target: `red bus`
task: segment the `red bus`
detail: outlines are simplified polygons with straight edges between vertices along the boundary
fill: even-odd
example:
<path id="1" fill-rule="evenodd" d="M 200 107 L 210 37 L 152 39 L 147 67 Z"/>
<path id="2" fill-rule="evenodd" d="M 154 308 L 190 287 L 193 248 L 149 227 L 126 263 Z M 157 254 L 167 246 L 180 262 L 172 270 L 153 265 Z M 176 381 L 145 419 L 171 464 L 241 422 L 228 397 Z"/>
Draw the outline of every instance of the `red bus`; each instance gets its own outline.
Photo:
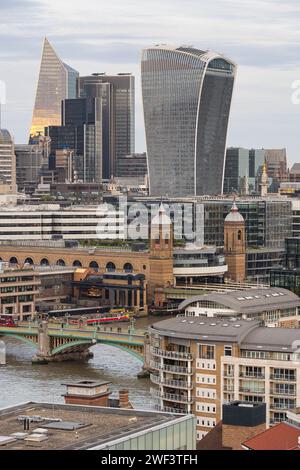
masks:
<path id="1" fill-rule="evenodd" d="M 17 325 L 15 321 L 14 320 L 11 315 L 0 315 L 0 326 L 11 327 L 17 327 Z"/>

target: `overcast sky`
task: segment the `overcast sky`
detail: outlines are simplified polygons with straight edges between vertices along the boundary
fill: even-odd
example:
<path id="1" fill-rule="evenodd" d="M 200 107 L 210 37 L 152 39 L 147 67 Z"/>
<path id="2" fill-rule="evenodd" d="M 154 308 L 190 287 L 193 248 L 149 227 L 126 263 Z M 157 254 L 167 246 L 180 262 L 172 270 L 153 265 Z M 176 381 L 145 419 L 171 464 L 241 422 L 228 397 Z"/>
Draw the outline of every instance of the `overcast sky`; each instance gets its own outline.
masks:
<path id="1" fill-rule="evenodd" d="M 8 128 L 14 135 L 17 143 L 27 142 L 34 99 L 43 39 L 46 35 L 61 58 L 83 74 L 98 72 L 132 72 L 136 77 L 136 151 L 145 150 L 140 90 L 139 68 L 140 52 L 142 48 L 156 43 L 189 44 L 202 49 L 211 49 L 229 56 L 239 65 L 229 126 L 228 145 L 261 148 L 287 147 L 289 162 L 300 161 L 299 155 L 300 105 L 291 104 L 292 83 L 300 78 L 300 0 L 115 0 L 0 0 L 0 79 L 7 84 L 7 102 L 2 108 L 2 127 Z"/>

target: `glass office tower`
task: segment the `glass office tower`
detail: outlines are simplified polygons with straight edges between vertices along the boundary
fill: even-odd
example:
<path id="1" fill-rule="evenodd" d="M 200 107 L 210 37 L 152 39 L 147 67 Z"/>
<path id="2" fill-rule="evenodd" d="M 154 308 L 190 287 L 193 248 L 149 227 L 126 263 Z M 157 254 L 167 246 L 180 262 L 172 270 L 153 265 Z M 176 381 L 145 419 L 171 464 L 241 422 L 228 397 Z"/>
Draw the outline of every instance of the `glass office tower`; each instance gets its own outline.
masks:
<path id="1" fill-rule="evenodd" d="M 90 76 L 80 77 L 78 81 L 78 96 L 83 97 L 88 97 L 101 98 L 102 112 L 103 163 L 103 179 L 109 179 L 112 175 L 119 176 L 117 171 L 118 165 L 118 160 L 130 154 L 134 153 L 135 143 L 135 78 L 129 73 L 121 73 L 114 75 L 107 75 L 104 73 L 95 73 Z"/>
<path id="2" fill-rule="evenodd" d="M 192 47 L 172 47 L 161 45 L 146 49 L 142 52 L 141 73 L 150 191 L 151 195 L 167 195 L 171 197 L 177 197 L 206 194 L 210 195 L 221 194 L 223 190 L 224 165 L 227 130 L 236 66 L 231 60 L 209 51 L 201 51 Z"/>
<path id="3" fill-rule="evenodd" d="M 79 75 L 77 71 L 61 61 L 52 47 L 47 38 L 45 38 L 44 43 L 38 83 L 30 133 L 31 140 L 39 134 L 44 135 L 44 128 L 50 126 L 57 126 L 61 125 L 61 103 L 65 98 L 76 98 L 76 80 Z"/>

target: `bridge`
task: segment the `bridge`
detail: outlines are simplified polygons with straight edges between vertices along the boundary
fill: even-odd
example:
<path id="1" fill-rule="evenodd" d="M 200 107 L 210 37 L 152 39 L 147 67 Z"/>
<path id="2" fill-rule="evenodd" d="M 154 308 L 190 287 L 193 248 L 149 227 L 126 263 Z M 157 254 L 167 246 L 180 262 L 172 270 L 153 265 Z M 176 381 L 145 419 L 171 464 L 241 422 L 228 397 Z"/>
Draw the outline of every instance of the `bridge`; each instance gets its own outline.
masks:
<path id="1" fill-rule="evenodd" d="M 0 326 L 0 336 L 15 338 L 28 344 L 37 349 L 37 353 L 33 358 L 33 363 L 45 364 L 49 362 L 83 359 L 91 356 L 89 348 L 97 344 L 105 344 L 119 348 L 131 354 L 143 363 L 143 368 L 147 369 L 148 359 L 148 336 L 146 330 L 136 330 L 132 328 L 126 328 L 102 326 L 97 326 L 93 327 L 89 326 L 80 327 L 76 326 L 51 324 L 46 321 L 42 321 L 38 324 L 24 325 L 16 327 L 8 327 Z"/>

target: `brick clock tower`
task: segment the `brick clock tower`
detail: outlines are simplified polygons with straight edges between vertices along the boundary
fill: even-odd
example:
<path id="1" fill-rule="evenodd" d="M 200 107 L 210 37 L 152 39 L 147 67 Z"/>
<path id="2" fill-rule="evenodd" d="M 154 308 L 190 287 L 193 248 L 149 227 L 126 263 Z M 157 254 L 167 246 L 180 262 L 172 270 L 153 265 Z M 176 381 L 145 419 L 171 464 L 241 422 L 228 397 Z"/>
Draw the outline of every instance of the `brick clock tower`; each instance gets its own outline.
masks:
<path id="1" fill-rule="evenodd" d="M 163 286 L 173 285 L 173 225 L 162 204 L 161 204 L 157 215 L 151 221 L 150 239 L 149 268 L 150 266 L 149 286 L 152 293 L 152 297 L 154 296 L 156 306 L 161 306 L 164 297 L 162 290 Z"/>
<path id="2" fill-rule="evenodd" d="M 243 217 L 239 212 L 234 200 L 230 213 L 226 217 L 224 223 L 224 252 L 228 269 L 226 277 L 235 282 L 241 282 L 245 280 L 246 274 L 246 252 L 245 229 L 245 222 Z"/>

